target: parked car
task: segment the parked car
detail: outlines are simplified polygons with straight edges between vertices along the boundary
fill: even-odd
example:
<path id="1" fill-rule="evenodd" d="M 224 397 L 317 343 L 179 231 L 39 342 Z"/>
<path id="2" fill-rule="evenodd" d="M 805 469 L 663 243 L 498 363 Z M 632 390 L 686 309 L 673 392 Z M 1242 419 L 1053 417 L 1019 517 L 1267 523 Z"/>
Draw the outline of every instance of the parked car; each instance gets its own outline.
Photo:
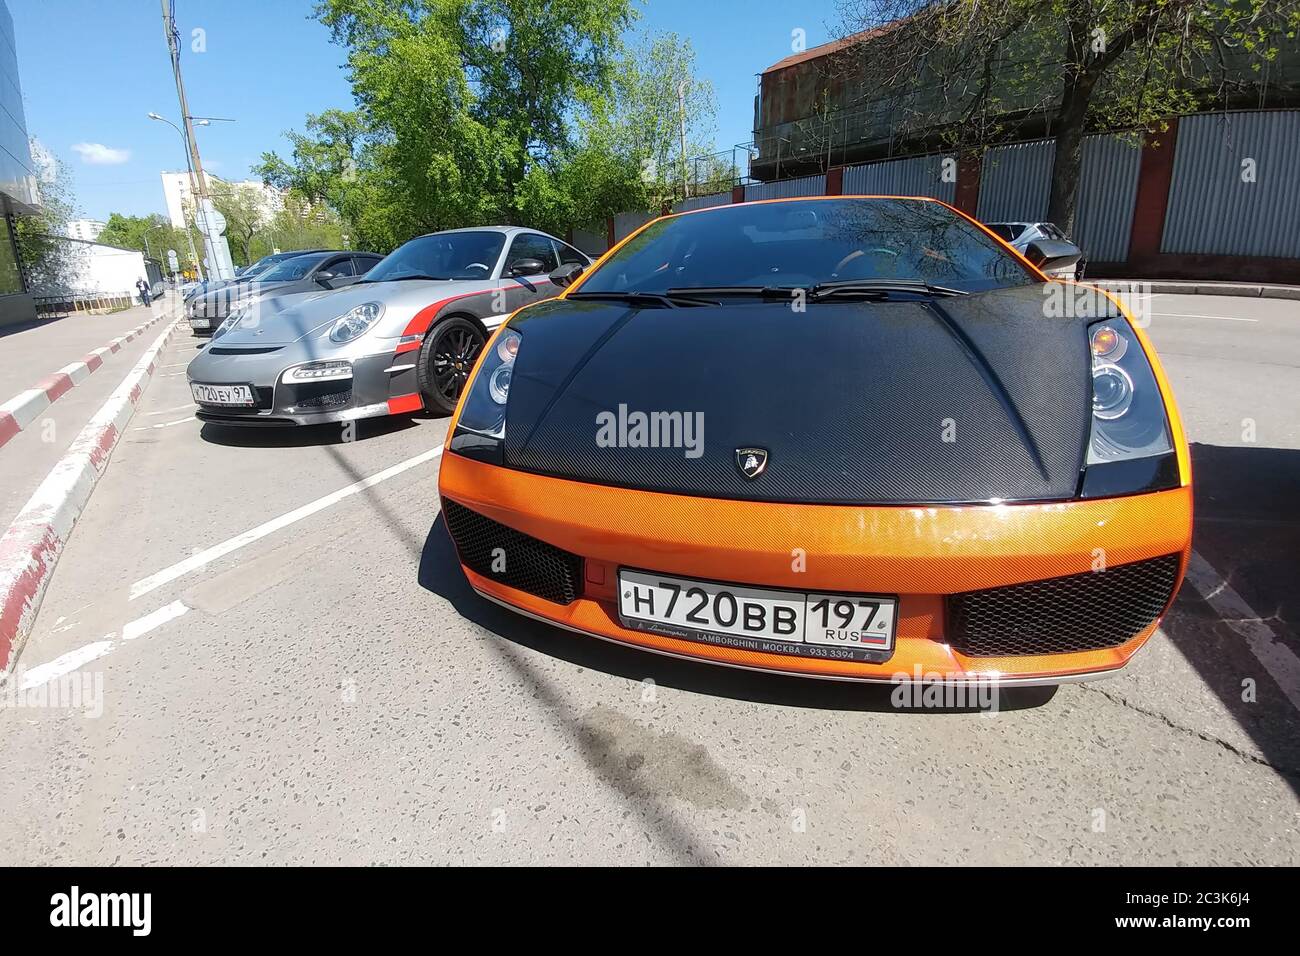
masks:
<path id="1" fill-rule="evenodd" d="M 1041 240 L 1072 241 L 1051 222 L 999 222 L 984 224 L 992 231 L 1022 254 L 1026 251 L 1030 243 Z M 1086 259 L 1081 255 L 1076 265 L 1049 273 L 1055 276 L 1083 280 L 1086 265 Z"/>
<path id="2" fill-rule="evenodd" d="M 450 414 L 489 334 L 516 308 L 551 297 L 558 291 L 549 274 L 563 266 L 585 268 L 592 261 L 583 253 L 550 235 L 519 227 L 493 226 L 438 232 L 404 243 L 351 287 L 327 293 L 267 296 L 228 318 L 218 338 L 190 363 L 187 374 L 201 421 L 231 425 L 308 424 L 404 413 L 425 409 Z"/>
<path id="3" fill-rule="evenodd" d="M 187 294 L 187 299 L 194 295 L 215 291 L 236 284 L 252 281 L 275 265 L 285 260 L 309 253 L 331 251 L 323 249 L 304 249 L 265 255 L 248 266 L 236 270 L 234 278 L 221 280 L 208 278 L 198 283 L 196 289 Z"/>
<path id="4" fill-rule="evenodd" d="M 1042 276 L 966 216 L 932 199 L 818 197 L 720 206 L 657 219 L 628 239 L 590 272 L 558 271 L 564 294 L 515 313 L 486 345 L 450 426 L 439 475 L 442 514 L 470 586 L 492 601 L 567 629 L 661 654 L 787 674 L 881 682 L 942 680 L 960 684 L 1043 684 L 1103 676 L 1124 666 L 1153 632 L 1176 594 L 1190 553 L 1192 501 L 1188 448 L 1168 382 L 1140 325 L 1106 296 L 1078 303 L 1072 315 L 1045 318 Z M 1062 240 L 1031 241 L 1026 258 L 1057 270 L 1072 265 L 1080 250 Z"/>
<path id="5" fill-rule="evenodd" d="M 355 281 L 383 257 L 375 253 L 363 252 L 347 252 L 335 250 L 299 254 L 282 258 L 250 279 L 242 280 L 193 298 L 187 302 L 186 315 L 194 335 L 209 335 L 240 305 L 271 292 L 282 294 L 340 288 Z"/>

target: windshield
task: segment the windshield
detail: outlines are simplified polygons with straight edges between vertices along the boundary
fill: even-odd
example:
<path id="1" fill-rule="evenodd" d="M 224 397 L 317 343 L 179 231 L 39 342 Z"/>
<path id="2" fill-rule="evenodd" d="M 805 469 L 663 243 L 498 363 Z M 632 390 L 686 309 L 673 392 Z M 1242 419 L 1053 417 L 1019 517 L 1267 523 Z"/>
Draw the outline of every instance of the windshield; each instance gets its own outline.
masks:
<path id="1" fill-rule="evenodd" d="M 258 277 L 260 281 L 291 281 L 303 278 L 308 272 L 325 258 L 326 254 L 304 255 L 288 259 L 273 266 Z"/>
<path id="2" fill-rule="evenodd" d="M 866 279 L 918 281 L 971 291 L 1032 283 L 1038 279 L 983 231 L 938 203 L 896 198 L 788 201 L 723 207 L 656 221 L 629 242 L 581 284 L 580 292 L 664 292 L 671 289 L 741 286 L 807 287 L 819 283 Z"/>
<path id="3" fill-rule="evenodd" d="M 408 277 L 443 279 L 486 279 L 491 277 L 506 237 L 500 232 L 470 231 L 435 234 L 414 239 L 401 246 L 366 273 L 365 282 L 388 281 Z"/>

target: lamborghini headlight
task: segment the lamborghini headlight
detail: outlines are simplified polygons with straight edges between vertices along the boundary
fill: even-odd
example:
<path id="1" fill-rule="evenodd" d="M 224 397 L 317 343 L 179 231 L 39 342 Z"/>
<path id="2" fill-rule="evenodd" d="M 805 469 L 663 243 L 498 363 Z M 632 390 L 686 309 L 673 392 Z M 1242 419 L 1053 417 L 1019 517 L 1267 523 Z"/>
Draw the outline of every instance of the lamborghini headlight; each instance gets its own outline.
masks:
<path id="1" fill-rule="evenodd" d="M 504 437 L 507 410 L 515 361 L 522 343 L 521 333 L 507 328 L 495 341 L 492 348 L 484 357 L 464 396 L 457 427 L 451 446 L 451 450 L 482 457 L 481 453 L 490 452 L 492 457 L 499 456 L 499 446 Z"/>
<path id="2" fill-rule="evenodd" d="M 361 304 L 353 308 L 336 320 L 329 334 L 330 341 L 341 344 L 354 340 L 373 326 L 384 313 L 384 305 L 380 302 L 374 301 Z"/>
<path id="3" fill-rule="evenodd" d="M 1092 387 L 1091 426 L 1083 491 L 1085 497 L 1138 492 L 1177 485 L 1178 474 L 1164 400 L 1147 357 L 1126 319 L 1112 317 L 1089 327 Z"/>

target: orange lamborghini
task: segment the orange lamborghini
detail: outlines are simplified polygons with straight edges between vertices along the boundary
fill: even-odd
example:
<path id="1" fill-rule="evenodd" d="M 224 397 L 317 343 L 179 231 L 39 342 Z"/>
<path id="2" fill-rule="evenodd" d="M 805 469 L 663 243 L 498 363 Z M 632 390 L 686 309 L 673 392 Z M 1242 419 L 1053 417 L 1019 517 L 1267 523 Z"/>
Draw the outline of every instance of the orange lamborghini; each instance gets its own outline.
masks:
<path id="1" fill-rule="evenodd" d="M 885 682 L 918 677 L 1038 685 L 1099 676 L 1122 667 L 1153 632 L 1179 587 L 1190 547 L 1192 503 L 1188 449 L 1168 383 L 1143 329 L 1111 297 L 1047 280 L 1040 268 L 1068 266 L 1078 248 L 1044 239 L 1022 256 L 965 215 L 938 201 L 891 197 L 827 197 L 729 205 L 653 220 L 587 269 L 570 263 L 551 275 L 564 294 L 516 312 L 484 346 L 452 422 L 439 480 L 443 516 L 469 582 L 484 597 L 578 633 L 673 656 L 788 674 Z"/>

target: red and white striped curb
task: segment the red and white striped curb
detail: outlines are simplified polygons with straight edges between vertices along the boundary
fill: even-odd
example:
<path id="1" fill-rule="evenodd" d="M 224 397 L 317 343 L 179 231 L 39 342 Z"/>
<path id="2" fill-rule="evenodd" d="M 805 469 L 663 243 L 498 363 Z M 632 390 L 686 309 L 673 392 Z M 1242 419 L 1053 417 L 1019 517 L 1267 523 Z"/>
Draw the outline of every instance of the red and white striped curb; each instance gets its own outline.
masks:
<path id="1" fill-rule="evenodd" d="M 175 314 L 168 313 L 156 317 L 86 355 L 81 361 L 70 364 L 47 377 L 32 388 L 22 392 L 0 406 L 0 447 L 31 424 L 51 404 L 73 387 L 79 384 L 102 365 L 106 356 L 117 351 L 152 326 L 165 319 L 175 319 Z"/>
<path id="2" fill-rule="evenodd" d="M 10 671 L 33 625 L 39 605 L 58 559 L 75 524 L 152 375 L 160 351 L 179 324 L 173 322 L 152 343 L 141 359 L 81 432 L 22 509 L 0 541 L 0 676 Z"/>

